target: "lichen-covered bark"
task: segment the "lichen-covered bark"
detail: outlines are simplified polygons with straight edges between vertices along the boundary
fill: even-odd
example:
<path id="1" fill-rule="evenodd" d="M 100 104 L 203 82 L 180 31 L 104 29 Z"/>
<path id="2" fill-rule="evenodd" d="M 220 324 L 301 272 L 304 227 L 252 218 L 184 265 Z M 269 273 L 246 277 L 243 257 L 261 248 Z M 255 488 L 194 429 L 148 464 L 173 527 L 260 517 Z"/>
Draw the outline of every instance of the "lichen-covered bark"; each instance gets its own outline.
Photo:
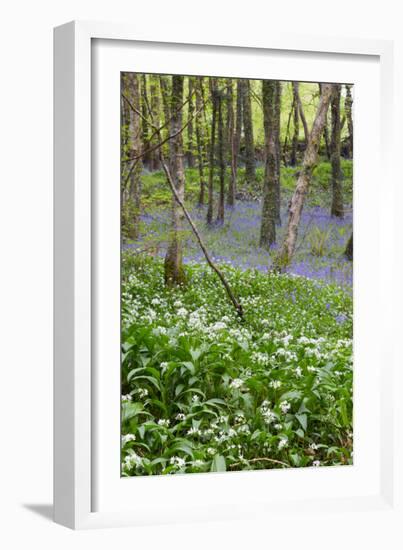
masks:
<path id="1" fill-rule="evenodd" d="M 181 107 L 183 102 L 184 76 L 172 76 L 171 115 L 171 134 L 176 136 L 170 140 L 170 172 L 178 195 L 182 201 L 184 200 L 185 182 L 185 178 L 183 162 L 183 146 L 182 133 L 178 131 L 182 128 L 182 111 Z M 185 283 L 185 277 L 182 260 L 182 251 L 181 234 L 183 218 L 183 211 L 174 196 L 172 199 L 172 219 L 170 237 L 164 265 L 165 283 L 169 286 L 179 285 Z"/>
<path id="2" fill-rule="evenodd" d="M 275 215 L 276 224 L 281 225 L 281 190 L 280 179 L 281 157 L 281 144 L 280 140 L 281 126 L 281 105 L 282 83 L 277 80 L 275 89 L 274 110 L 274 119 L 273 123 L 274 129 L 274 136 L 276 151 L 276 184 Z"/>
<path id="3" fill-rule="evenodd" d="M 150 153 L 147 151 L 150 131 L 149 125 L 147 121 L 149 117 L 148 108 L 148 93 L 147 78 L 145 74 L 141 74 L 141 108 L 142 118 L 141 122 L 142 132 L 142 141 L 145 151 L 143 157 L 143 164 L 148 167 L 150 166 Z"/>
<path id="4" fill-rule="evenodd" d="M 159 81 L 159 77 L 155 75 L 150 75 L 150 105 L 152 113 L 152 117 L 155 125 L 160 126 L 160 104 Z M 157 149 L 150 152 L 150 169 L 153 171 L 160 169 L 160 163 Z M 154 146 L 158 144 L 158 135 L 155 134 L 152 140 L 150 145 Z"/>
<path id="5" fill-rule="evenodd" d="M 299 115 L 298 96 L 298 92 L 299 82 L 292 82 L 293 94 L 293 104 L 294 108 L 293 117 L 293 134 L 291 151 L 290 160 L 290 166 L 296 166 L 297 162 L 298 153 L 299 131 Z"/>
<path id="6" fill-rule="evenodd" d="M 217 225 L 221 225 L 224 223 L 225 207 L 225 173 L 226 169 L 225 158 L 225 151 L 226 141 L 224 136 L 223 111 L 224 99 L 225 95 L 223 90 L 221 89 L 217 91 L 218 97 L 217 96 L 218 107 L 218 154 L 219 176 L 219 196 L 217 208 L 217 216 L 216 221 Z"/>
<path id="7" fill-rule="evenodd" d="M 353 101 L 351 91 L 351 85 L 346 85 L 345 108 L 345 114 L 347 122 L 348 134 L 348 154 L 349 158 L 353 158 L 353 126 L 352 111 L 352 107 Z"/>
<path id="8" fill-rule="evenodd" d="M 129 225 L 129 237 L 133 239 L 137 238 L 138 234 L 138 226 L 141 203 L 141 182 L 142 162 L 140 157 L 135 163 L 134 167 L 131 171 L 129 183 L 129 197 L 130 203 L 129 214 L 131 218 Z M 131 157 L 139 157 L 142 151 L 141 136 L 141 126 L 140 117 L 138 113 L 131 109 L 130 114 L 129 131 L 130 141 Z M 139 75 L 133 73 L 129 73 L 128 78 L 128 93 L 130 101 L 134 105 L 140 105 L 140 90 Z"/>
<path id="9" fill-rule="evenodd" d="M 230 177 L 227 196 L 227 205 L 230 207 L 234 207 L 235 202 L 237 171 L 237 153 L 235 129 L 234 116 L 234 109 L 233 84 L 232 79 L 228 78 L 226 81 L 226 94 L 227 102 L 226 100 L 227 112 L 226 120 L 227 136 L 226 144 L 227 150 L 227 157 L 230 168 Z"/>
<path id="10" fill-rule="evenodd" d="M 340 110 L 341 84 L 335 84 L 331 102 L 331 122 L 332 126 L 331 133 L 331 156 L 332 176 L 331 180 L 332 194 L 331 215 L 336 217 L 343 218 L 344 214 L 342 180 L 340 159 L 341 149 L 341 131 Z"/>
<path id="11" fill-rule="evenodd" d="M 207 224 L 212 226 L 213 220 L 214 192 L 213 184 L 214 182 L 215 160 L 215 145 L 216 129 L 217 107 L 217 85 L 216 78 L 209 78 L 210 85 L 210 89 L 212 108 L 212 116 L 211 133 L 209 151 L 209 169 L 208 192 Z"/>
<path id="12" fill-rule="evenodd" d="M 277 190 L 277 158 L 276 139 L 275 116 L 276 88 L 276 82 L 267 80 L 262 80 L 262 98 L 264 121 L 265 145 L 265 169 L 260 236 L 260 247 L 268 248 L 276 241 L 276 212 Z"/>
<path id="13" fill-rule="evenodd" d="M 246 183 L 252 185 L 255 181 L 255 156 L 253 132 L 252 112 L 250 90 L 250 80 L 243 80 L 243 123 L 244 129 L 245 151 L 245 179 Z"/>
<path id="14" fill-rule="evenodd" d="M 190 168 L 192 168 L 195 166 L 194 155 L 194 146 L 193 141 L 194 127 L 193 123 L 194 109 L 194 102 L 193 98 L 194 94 L 194 77 L 188 77 L 188 117 L 189 123 L 187 127 L 187 154 L 186 152 L 187 163 Z"/>
<path id="15" fill-rule="evenodd" d="M 321 96 L 305 152 L 301 170 L 299 174 L 295 190 L 290 202 L 289 211 L 289 216 L 286 235 L 280 252 L 276 260 L 276 268 L 281 270 L 285 268 L 291 260 L 294 253 L 298 234 L 298 230 L 305 197 L 312 177 L 312 172 L 317 162 L 318 151 L 328 109 L 334 87 L 332 84 L 323 84 Z"/>
<path id="16" fill-rule="evenodd" d="M 203 116 L 201 111 L 203 103 L 202 94 L 202 77 L 198 77 L 195 84 L 196 100 L 196 113 L 195 127 L 196 133 L 197 155 L 197 162 L 199 174 L 199 186 L 198 205 L 201 206 L 205 204 L 205 187 L 206 185 L 204 171 L 204 131 Z"/>

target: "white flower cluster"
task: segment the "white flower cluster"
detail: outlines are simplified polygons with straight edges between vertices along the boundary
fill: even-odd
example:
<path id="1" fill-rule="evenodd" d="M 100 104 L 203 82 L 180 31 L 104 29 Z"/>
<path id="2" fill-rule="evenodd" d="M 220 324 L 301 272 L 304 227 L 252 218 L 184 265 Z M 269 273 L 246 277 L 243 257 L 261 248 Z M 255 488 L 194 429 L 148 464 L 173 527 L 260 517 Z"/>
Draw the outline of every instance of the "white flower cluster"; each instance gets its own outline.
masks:
<path id="1" fill-rule="evenodd" d="M 291 404 L 286 400 L 285 400 L 280 403 L 280 408 L 283 414 L 285 414 L 290 410 L 291 406 Z"/>

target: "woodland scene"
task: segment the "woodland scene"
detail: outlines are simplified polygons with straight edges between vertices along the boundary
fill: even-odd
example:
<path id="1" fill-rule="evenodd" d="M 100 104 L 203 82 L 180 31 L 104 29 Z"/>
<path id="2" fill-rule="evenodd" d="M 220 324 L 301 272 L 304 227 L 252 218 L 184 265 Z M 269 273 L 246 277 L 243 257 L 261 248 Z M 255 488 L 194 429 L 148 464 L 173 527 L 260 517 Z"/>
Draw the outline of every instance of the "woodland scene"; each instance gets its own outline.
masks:
<path id="1" fill-rule="evenodd" d="M 220 77 L 121 73 L 121 476 L 180 474 L 280 468 L 339 466 L 353 464 L 353 96 L 352 84 L 274 81 Z"/>

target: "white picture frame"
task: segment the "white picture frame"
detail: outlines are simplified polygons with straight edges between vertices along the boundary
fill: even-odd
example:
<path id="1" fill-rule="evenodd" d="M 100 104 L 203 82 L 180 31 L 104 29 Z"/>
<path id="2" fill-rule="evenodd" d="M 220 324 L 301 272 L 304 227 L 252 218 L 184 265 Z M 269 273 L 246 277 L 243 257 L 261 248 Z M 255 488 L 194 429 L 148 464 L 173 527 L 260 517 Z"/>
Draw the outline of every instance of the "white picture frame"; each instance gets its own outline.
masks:
<path id="1" fill-rule="evenodd" d="M 401 437 L 394 429 L 398 409 L 394 398 L 396 358 L 388 342 L 393 316 L 388 316 L 393 290 L 397 285 L 391 265 L 394 250 L 393 223 L 386 209 L 394 198 L 393 180 L 388 178 L 381 197 L 376 188 L 376 167 L 387 173 L 393 147 L 393 43 L 385 41 L 278 35 L 251 39 L 232 38 L 229 32 L 217 37 L 204 33 L 199 37 L 187 36 L 185 32 L 154 36 L 129 25 L 83 22 L 72 22 L 55 29 L 55 266 L 54 499 L 55 521 L 74 529 L 162 523 L 184 521 L 265 516 L 286 509 L 288 514 L 297 514 L 302 502 L 309 514 L 327 511 L 331 513 L 346 509 L 367 514 L 387 514 L 397 524 L 401 513 L 397 503 L 401 495 L 397 449 Z M 281 73 L 271 72 L 268 76 L 280 78 L 286 62 L 294 58 L 294 80 L 308 79 L 307 68 L 297 69 L 301 58 L 311 59 L 331 81 L 338 81 L 336 64 L 342 72 L 353 59 L 371 68 L 355 78 L 368 88 L 372 78 L 376 80 L 370 99 L 378 101 L 379 113 L 375 113 L 374 127 L 380 136 L 366 152 L 374 159 L 370 169 L 363 162 L 358 165 L 358 178 L 370 182 L 358 203 L 358 218 L 371 208 L 377 221 L 371 226 L 367 217 L 359 240 L 356 264 L 368 269 L 361 275 L 357 301 L 362 322 L 358 326 L 358 340 L 370 342 L 359 363 L 371 362 L 367 374 L 362 370 L 355 388 L 360 398 L 359 415 L 354 421 L 361 427 L 362 445 L 359 438 L 357 465 L 340 469 L 319 468 L 314 472 L 285 471 L 247 472 L 128 479 L 123 490 L 110 444 L 119 434 L 119 400 L 112 401 L 118 382 L 107 375 L 108 365 L 98 368 L 100 332 L 109 330 L 103 323 L 113 309 L 115 322 L 119 304 L 104 304 L 102 288 L 116 280 L 116 269 L 108 269 L 109 259 L 119 253 L 119 240 L 99 241 L 102 225 L 98 220 L 112 219 L 111 232 L 116 231 L 116 217 L 113 213 L 114 194 L 99 193 L 95 176 L 109 170 L 113 179 L 113 164 L 98 165 L 97 148 L 106 145 L 116 152 L 116 131 L 106 117 L 93 131 L 99 104 L 112 106 L 113 85 L 108 89 L 109 76 L 121 61 L 123 70 L 172 73 L 186 70 L 186 55 L 192 59 L 195 74 L 207 74 L 216 70 L 223 74 L 227 63 L 228 76 L 262 77 L 261 68 L 249 61 L 269 55 Z M 102 353 L 113 356 L 115 347 L 104 339 Z M 369 272 L 368 253 L 373 253 L 379 268 Z M 370 314 L 383 316 L 377 335 Z M 374 297 L 374 308 L 366 306 L 365 297 L 369 291 Z M 272 494 L 267 497 L 258 490 L 268 483 Z M 243 68 L 235 54 L 246 59 L 251 69 Z M 200 497 L 194 502 L 185 498 L 196 491 Z M 97 96 L 96 86 L 106 91 L 101 98 Z M 101 268 L 106 275 L 101 281 L 96 276 Z M 109 48 L 102 53 L 102 41 L 108 41 Z M 370 429 L 366 428 L 365 419 L 369 419 Z M 169 52 L 169 60 L 160 54 Z M 103 136 L 113 141 L 102 142 Z M 129 500 L 138 500 L 134 507 Z"/>

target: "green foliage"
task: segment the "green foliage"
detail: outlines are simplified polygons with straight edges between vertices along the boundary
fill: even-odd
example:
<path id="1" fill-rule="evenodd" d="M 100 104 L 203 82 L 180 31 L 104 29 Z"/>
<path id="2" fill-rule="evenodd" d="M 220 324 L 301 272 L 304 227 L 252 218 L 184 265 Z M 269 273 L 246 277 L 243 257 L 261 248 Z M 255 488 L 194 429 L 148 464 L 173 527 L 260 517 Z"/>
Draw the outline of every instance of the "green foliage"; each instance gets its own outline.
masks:
<path id="1" fill-rule="evenodd" d="M 254 270 L 243 271 L 226 265 L 221 266 L 244 306 L 245 322 L 240 321 L 215 277 L 205 265 L 192 264 L 185 267 L 189 284 L 184 288 L 168 289 L 164 286 L 162 262 L 158 259 L 134 257 L 126 252 L 122 258 L 122 472 L 124 476 L 288 467 L 351 464 L 352 458 L 352 297 L 335 285 L 322 285 L 301 277 L 261 273 Z"/>
<path id="2" fill-rule="evenodd" d="M 322 257 L 327 253 L 328 247 L 328 243 L 330 239 L 332 232 L 332 227 L 328 226 L 323 229 L 317 226 L 315 226 L 310 232 L 308 236 L 308 240 L 310 245 L 310 253 L 315 256 Z"/>

